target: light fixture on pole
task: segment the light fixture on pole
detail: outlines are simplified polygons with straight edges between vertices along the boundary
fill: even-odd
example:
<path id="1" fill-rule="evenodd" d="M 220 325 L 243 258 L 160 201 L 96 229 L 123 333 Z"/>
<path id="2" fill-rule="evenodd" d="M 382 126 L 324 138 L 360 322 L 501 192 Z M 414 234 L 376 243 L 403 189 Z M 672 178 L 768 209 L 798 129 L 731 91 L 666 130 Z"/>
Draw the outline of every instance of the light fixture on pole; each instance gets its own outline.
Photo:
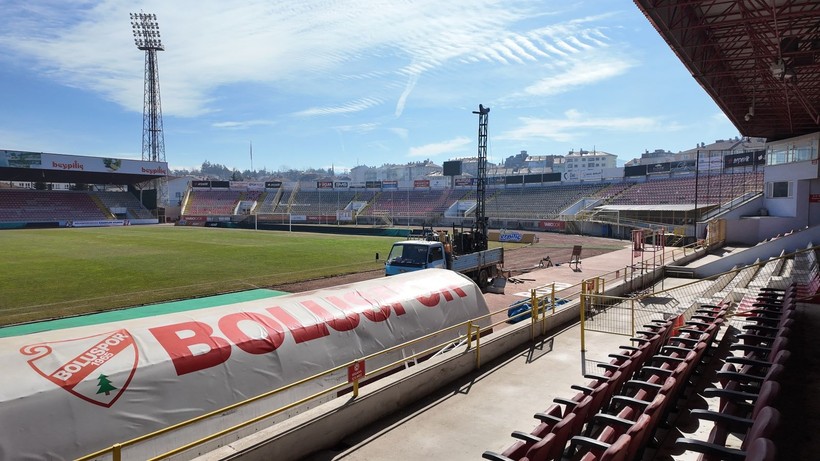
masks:
<path id="1" fill-rule="evenodd" d="M 786 69 L 785 63 L 782 59 L 778 58 L 777 60 L 773 62 L 770 66 L 770 70 L 774 78 L 779 80 L 784 76 Z"/>
<path id="2" fill-rule="evenodd" d="M 753 87 L 753 97 L 751 105 L 750 104 L 749 109 L 744 118 L 746 122 L 749 122 L 751 119 L 755 114 L 755 109 L 756 97 L 755 92 Z"/>
<path id="3" fill-rule="evenodd" d="M 161 39 L 156 14 L 139 12 L 130 14 L 131 22 L 135 44 L 139 50 L 145 51 L 144 101 L 143 118 L 142 161 L 165 162 L 165 153 L 157 57 L 157 51 L 165 51 Z"/>
<path id="4" fill-rule="evenodd" d="M 134 42 L 138 49 L 145 52 L 144 94 L 142 146 L 142 161 L 166 162 L 161 105 L 157 55 L 157 51 L 164 51 L 156 15 L 151 13 L 130 13 Z M 164 175 L 152 181 L 157 192 L 157 210 L 168 205 L 167 176 Z"/>

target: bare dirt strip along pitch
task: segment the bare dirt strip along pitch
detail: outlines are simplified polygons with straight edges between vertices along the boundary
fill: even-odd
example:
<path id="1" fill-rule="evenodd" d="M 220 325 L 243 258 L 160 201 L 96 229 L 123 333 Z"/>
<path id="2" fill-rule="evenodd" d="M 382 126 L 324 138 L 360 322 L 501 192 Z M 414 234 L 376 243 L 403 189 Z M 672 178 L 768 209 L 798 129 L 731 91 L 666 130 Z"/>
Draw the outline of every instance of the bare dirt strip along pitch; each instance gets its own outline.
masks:
<path id="1" fill-rule="evenodd" d="M 622 248 L 629 243 L 623 240 L 555 233 L 535 232 L 540 240 L 535 244 L 505 248 L 505 257 L 504 270 L 513 276 L 520 275 L 538 267 L 540 261 L 544 258 L 549 257 L 553 264 L 563 264 L 569 262 L 573 245 L 583 245 L 581 258 L 587 258 L 617 250 Z M 308 291 L 382 277 L 385 271 L 381 269 L 292 283 L 271 286 L 272 289 L 294 293 Z"/>

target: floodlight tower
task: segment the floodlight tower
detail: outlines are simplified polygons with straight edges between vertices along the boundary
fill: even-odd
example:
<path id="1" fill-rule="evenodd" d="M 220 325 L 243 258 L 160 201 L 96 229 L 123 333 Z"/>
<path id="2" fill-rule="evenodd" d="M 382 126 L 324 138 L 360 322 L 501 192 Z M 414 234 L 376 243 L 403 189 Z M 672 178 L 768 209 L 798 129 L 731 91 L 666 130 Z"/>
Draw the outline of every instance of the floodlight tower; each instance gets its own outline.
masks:
<path id="1" fill-rule="evenodd" d="M 149 13 L 131 13 L 130 15 L 135 43 L 138 49 L 145 51 L 144 99 L 143 120 L 142 153 L 142 161 L 166 162 L 163 129 L 157 57 L 157 51 L 164 51 L 160 36 L 159 28 L 156 15 Z"/>
<path id="2" fill-rule="evenodd" d="M 478 110 L 471 113 L 479 115 L 478 144 L 477 183 L 477 202 L 475 214 L 476 218 L 476 242 L 477 250 L 487 250 L 488 225 L 485 213 L 486 187 L 487 175 L 486 171 L 487 153 L 488 127 L 488 115 L 491 109 L 480 104 Z"/>

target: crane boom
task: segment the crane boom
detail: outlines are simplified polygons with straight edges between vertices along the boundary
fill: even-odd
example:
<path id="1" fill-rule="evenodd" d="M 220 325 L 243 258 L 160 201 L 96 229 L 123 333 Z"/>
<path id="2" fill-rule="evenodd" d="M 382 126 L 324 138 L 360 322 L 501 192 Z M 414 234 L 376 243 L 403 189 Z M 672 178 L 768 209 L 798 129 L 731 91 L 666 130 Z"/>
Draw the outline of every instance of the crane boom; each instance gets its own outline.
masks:
<path id="1" fill-rule="evenodd" d="M 478 142 L 478 156 L 476 190 L 477 202 L 475 214 L 476 218 L 476 224 L 475 241 L 476 249 L 480 251 L 487 249 L 488 221 L 485 211 L 487 172 L 486 173 L 487 153 L 488 125 L 488 115 L 491 109 L 480 104 L 478 111 L 473 111 L 473 114 L 479 115 Z"/>

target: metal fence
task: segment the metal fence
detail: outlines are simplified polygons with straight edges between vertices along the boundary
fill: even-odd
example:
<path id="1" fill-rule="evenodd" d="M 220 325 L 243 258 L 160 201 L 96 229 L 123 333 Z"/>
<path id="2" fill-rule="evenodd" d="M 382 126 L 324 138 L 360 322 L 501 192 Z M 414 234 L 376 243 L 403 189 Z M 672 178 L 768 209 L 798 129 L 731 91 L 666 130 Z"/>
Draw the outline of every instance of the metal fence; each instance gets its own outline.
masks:
<path id="1" fill-rule="evenodd" d="M 807 271 L 815 276 L 818 272 L 816 252 L 818 248 L 811 246 L 805 249 L 771 258 L 706 278 L 684 283 L 663 280 L 653 286 L 626 297 L 605 296 L 594 278 L 583 282 L 580 297 L 581 353 L 582 373 L 594 368 L 597 364 L 610 362 L 607 354 L 612 350 L 596 350 L 592 342 L 585 340 L 588 332 L 627 336 L 639 334 L 643 326 L 656 319 L 666 320 L 675 317 L 680 317 L 680 322 L 688 321 L 699 307 L 706 305 L 729 304 L 734 309 L 741 307 L 756 295 L 761 287 L 770 287 L 784 289 L 795 280 L 798 284 L 806 282 L 801 279 Z M 734 322 L 732 312 L 728 321 Z"/>

